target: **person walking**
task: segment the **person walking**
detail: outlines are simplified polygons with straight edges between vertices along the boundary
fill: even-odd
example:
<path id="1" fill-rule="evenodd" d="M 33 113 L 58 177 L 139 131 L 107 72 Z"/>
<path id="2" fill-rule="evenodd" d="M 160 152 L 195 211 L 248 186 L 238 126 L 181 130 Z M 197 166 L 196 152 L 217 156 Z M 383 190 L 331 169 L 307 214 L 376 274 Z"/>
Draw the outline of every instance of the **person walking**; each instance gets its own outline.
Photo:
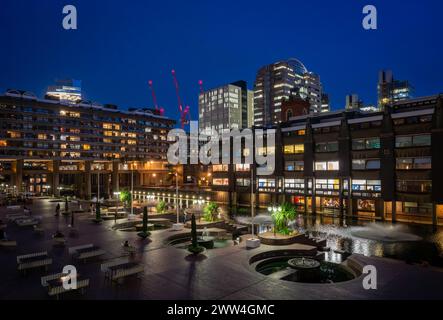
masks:
<path id="1" fill-rule="evenodd" d="M 58 203 L 55 210 L 56 212 L 55 216 L 59 216 L 60 212 L 60 204 Z"/>

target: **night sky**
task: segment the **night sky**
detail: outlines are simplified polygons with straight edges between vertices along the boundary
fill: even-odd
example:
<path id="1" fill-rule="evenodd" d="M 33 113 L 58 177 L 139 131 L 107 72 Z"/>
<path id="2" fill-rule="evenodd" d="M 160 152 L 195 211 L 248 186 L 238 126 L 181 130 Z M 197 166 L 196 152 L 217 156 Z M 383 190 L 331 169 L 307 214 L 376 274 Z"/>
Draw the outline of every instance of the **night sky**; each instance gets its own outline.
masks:
<path id="1" fill-rule="evenodd" d="M 401 1 L 394 0 L 374 1 L 347 0 L 303 1 L 232 1 L 228 0 L 134 1 L 92 0 L 82 1 L 64 0 L 0 0 L 0 90 L 15 88 L 32 91 L 42 98 L 46 88 L 57 79 L 70 78 L 81 79 L 86 99 L 104 103 L 112 103 L 124 108 L 131 107 L 153 106 L 147 81 L 153 79 L 160 106 L 165 107 L 167 116 L 178 117 L 177 102 L 170 69 L 176 69 L 184 102 L 190 105 L 193 119 L 197 117 L 198 80 L 203 79 L 205 89 L 242 79 L 252 88 L 256 72 L 263 65 L 291 57 L 299 58 L 309 70 L 320 74 L 324 89 L 330 95 L 333 109 L 343 108 L 346 94 L 356 92 L 367 103 L 375 103 L 378 70 L 385 68 L 392 69 L 396 78 L 410 80 L 416 89 L 416 95 L 427 95 L 443 92 L 443 24 L 438 21 L 443 12 L 443 0 Z M 375 4 L 378 10 L 378 30 L 368 32 L 362 28 L 362 8 L 367 4 Z M 65 31 L 62 27 L 62 7 L 68 4 L 76 5 L 78 12 L 78 30 Z"/>

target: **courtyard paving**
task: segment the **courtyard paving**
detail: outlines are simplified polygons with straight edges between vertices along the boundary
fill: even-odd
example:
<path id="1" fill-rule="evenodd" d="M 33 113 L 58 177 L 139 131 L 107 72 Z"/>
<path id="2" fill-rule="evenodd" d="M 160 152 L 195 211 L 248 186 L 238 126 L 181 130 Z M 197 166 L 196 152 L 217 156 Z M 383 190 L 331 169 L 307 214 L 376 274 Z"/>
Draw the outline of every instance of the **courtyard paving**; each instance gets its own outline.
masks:
<path id="1" fill-rule="evenodd" d="M 135 232 L 120 231 L 112 229 L 114 221 L 105 221 L 99 225 L 92 223 L 90 213 L 77 214 L 75 221 L 78 235 L 74 237 L 67 236 L 67 244 L 65 248 L 54 247 L 51 236 L 55 231 L 58 223 L 61 231 L 68 235 L 70 218 L 54 217 L 56 203 L 45 199 L 35 201 L 31 208 L 34 215 L 41 216 L 45 235 L 36 235 L 30 227 L 19 227 L 9 222 L 6 231 L 9 238 L 18 242 L 17 248 L 0 248 L 0 299 L 50 299 L 40 283 L 40 276 L 61 272 L 64 265 L 74 264 L 81 275 L 90 279 L 90 286 L 83 295 L 74 292 L 64 295 L 63 299 L 201 299 L 257 300 L 278 299 L 290 300 L 315 299 L 443 299 L 443 269 L 407 264 L 401 261 L 375 257 L 353 256 L 362 263 L 374 265 L 377 269 L 378 281 L 377 290 L 365 290 L 362 285 L 363 276 L 346 282 L 331 284 L 304 284 L 271 279 L 254 271 L 250 266 L 249 259 L 260 252 L 276 249 L 275 247 L 263 245 L 259 248 L 251 250 L 246 249 L 243 241 L 238 245 L 206 251 L 205 256 L 200 259 L 190 259 L 187 251 L 167 245 L 166 240 L 177 232 L 170 229 L 153 231 L 149 239 L 145 240 L 140 239 Z M 127 239 L 138 249 L 134 258 L 145 265 L 144 275 L 140 278 L 128 278 L 121 284 L 113 284 L 105 280 L 99 266 L 104 260 L 126 256 L 121 244 Z M 34 270 L 23 276 L 17 271 L 16 256 L 39 251 L 47 251 L 54 260 L 47 273 L 42 270 Z M 107 252 L 102 259 L 81 263 L 71 260 L 66 248 L 90 243 L 99 246 Z M 2 207 L 0 211 L 0 218 L 5 222 L 6 208 Z M 284 248 L 304 248 L 300 245 L 291 245 Z"/>

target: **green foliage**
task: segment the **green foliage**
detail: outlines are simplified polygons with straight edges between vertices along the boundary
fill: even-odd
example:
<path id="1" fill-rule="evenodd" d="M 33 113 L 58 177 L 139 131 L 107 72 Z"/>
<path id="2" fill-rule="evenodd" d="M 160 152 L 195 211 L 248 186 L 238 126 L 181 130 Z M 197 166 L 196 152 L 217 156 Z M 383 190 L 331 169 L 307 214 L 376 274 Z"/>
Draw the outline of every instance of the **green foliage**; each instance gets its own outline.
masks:
<path id="1" fill-rule="evenodd" d="M 219 206 L 214 202 L 209 202 L 204 208 L 204 212 L 203 219 L 208 222 L 212 222 L 216 220 L 216 217 L 218 212 Z"/>
<path id="2" fill-rule="evenodd" d="M 198 245 L 197 236 L 197 229 L 195 216 L 196 215 L 192 214 L 191 221 L 191 238 L 192 242 L 191 245 L 188 246 L 188 251 L 194 254 L 198 254 L 204 251 L 204 247 Z"/>
<path id="3" fill-rule="evenodd" d="M 150 232 L 148 230 L 148 216 L 147 207 L 144 207 L 143 212 L 143 221 L 142 232 L 138 233 L 138 236 L 142 237 L 140 238 L 145 238 L 149 236 L 150 234 Z"/>
<path id="4" fill-rule="evenodd" d="M 126 206 L 130 206 L 132 198 L 131 194 L 129 190 L 122 190 L 120 194 L 120 201 L 124 203 Z"/>
<path id="5" fill-rule="evenodd" d="M 156 206 L 156 209 L 157 213 L 165 213 L 167 208 L 166 202 L 162 200 L 160 200 Z"/>
<path id="6" fill-rule="evenodd" d="M 276 232 L 287 235 L 291 233 L 291 232 L 288 227 L 288 221 L 295 219 L 296 215 L 296 211 L 294 206 L 290 203 L 284 202 L 278 209 L 278 210 L 272 213 L 272 217 L 274 221 L 274 227 Z"/>

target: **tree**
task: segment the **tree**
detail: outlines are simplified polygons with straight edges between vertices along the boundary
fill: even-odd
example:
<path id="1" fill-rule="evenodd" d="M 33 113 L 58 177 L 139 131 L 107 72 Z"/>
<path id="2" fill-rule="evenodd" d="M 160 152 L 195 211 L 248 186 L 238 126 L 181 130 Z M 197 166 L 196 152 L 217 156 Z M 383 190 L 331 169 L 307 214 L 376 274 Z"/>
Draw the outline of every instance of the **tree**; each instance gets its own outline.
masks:
<path id="1" fill-rule="evenodd" d="M 293 205 L 290 203 L 285 202 L 274 212 L 272 213 L 272 217 L 274 221 L 274 230 L 279 233 L 281 234 L 285 234 L 287 235 L 291 233 L 291 232 L 288 227 L 288 221 L 295 219 L 296 215 L 296 211 Z"/>
<path id="2" fill-rule="evenodd" d="M 124 204 L 126 206 L 130 205 L 131 201 L 132 201 L 132 197 L 130 191 L 126 190 L 122 190 L 120 194 L 120 202 L 121 200 Z"/>
<path id="3" fill-rule="evenodd" d="M 144 207 L 143 212 L 143 222 L 142 231 L 138 233 L 138 237 L 139 236 L 144 239 L 148 237 L 150 234 L 150 232 L 148 230 L 148 214 L 147 207 Z"/>
<path id="4" fill-rule="evenodd" d="M 204 220 L 208 222 L 212 222 L 216 220 L 216 216 L 218 212 L 219 206 L 214 202 L 209 202 L 204 208 Z"/>
<path id="5" fill-rule="evenodd" d="M 204 251 L 205 248 L 201 246 L 198 245 L 197 234 L 197 228 L 196 223 L 195 216 L 196 215 L 192 214 L 191 221 L 191 238 L 192 242 L 188 247 L 188 251 L 194 254 L 198 254 Z"/>

